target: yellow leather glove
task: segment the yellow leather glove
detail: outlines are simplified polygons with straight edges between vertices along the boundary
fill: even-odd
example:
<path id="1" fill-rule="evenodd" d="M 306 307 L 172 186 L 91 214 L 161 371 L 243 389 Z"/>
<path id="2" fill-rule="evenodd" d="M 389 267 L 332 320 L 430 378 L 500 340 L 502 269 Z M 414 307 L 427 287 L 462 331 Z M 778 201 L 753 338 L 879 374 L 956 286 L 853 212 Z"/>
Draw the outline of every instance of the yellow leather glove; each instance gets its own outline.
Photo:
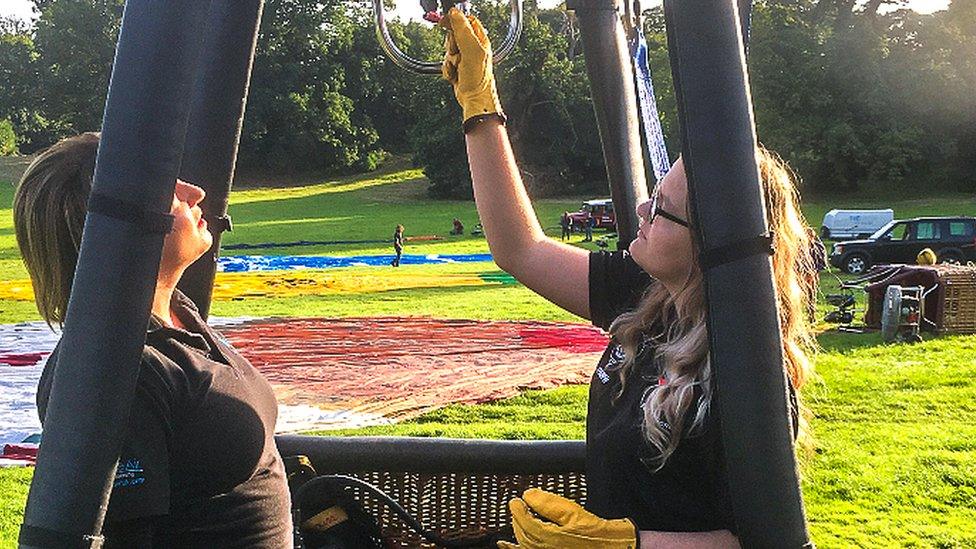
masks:
<path id="1" fill-rule="evenodd" d="M 463 119 L 465 123 L 477 116 L 496 113 L 504 117 L 498 97 L 493 74 L 491 44 L 480 21 L 473 16 L 466 16 L 456 8 L 451 8 L 439 24 L 448 31 L 445 43 L 446 52 L 442 71 L 443 77 L 452 84 L 456 98 L 463 110 Z"/>
<path id="2" fill-rule="evenodd" d="M 524 492 L 523 497 L 512 499 L 509 503 L 517 545 L 502 541 L 498 542 L 498 548 L 503 549 L 637 549 L 639 545 L 637 528 L 629 519 L 606 520 L 590 513 L 574 502 L 563 497 L 534 488 Z"/>

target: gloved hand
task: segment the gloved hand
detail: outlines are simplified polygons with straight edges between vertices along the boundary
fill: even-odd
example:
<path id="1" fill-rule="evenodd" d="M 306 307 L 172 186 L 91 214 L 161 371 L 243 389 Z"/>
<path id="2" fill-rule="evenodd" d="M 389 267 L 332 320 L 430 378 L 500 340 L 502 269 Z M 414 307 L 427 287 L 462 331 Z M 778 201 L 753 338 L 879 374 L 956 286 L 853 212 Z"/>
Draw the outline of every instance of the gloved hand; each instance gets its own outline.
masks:
<path id="1" fill-rule="evenodd" d="M 606 520 L 590 513 L 574 502 L 563 497 L 534 488 L 524 492 L 523 497 L 512 499 L 509 504 L 512 516 L 517 545 L 502 541 L 497 542 L 500 549 L 637 549 L 639 544 L 637 527 L 628 519 Z"/>
<path id="2" fill-rule="evenodd" d="M 466 16 L 453 6 L 439 24 L 448 31 L 445 43 L 446 52 L 442 71 L 443 77 L 452 84 L 457 99 L 463 110 L 463 119 L 465 123 L 477 116 L 495 113 L 504 118 L 498 97 L 493 74 L 491 44 L 480 21 L 473 16 Z"/>

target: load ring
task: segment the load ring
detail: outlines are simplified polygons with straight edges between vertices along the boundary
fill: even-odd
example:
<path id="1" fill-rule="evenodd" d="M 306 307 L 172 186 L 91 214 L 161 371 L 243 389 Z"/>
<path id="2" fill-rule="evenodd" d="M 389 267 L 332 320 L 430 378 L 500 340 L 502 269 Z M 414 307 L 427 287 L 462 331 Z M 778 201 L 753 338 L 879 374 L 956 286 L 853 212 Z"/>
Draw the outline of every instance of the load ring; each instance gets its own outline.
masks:
<path id="1" fill-rule="evenodd" d="M 376 34 L 380 44 L 387 56 L 398 66 L 409 71 L 419 74 L 440 75 L 442 71 L 442 61 L 423 61 L 412 58 L 399 49 L 390 35 L 385 18 L 383 0 L 373 0 L 373 6 Z M 511 0 L 509 27 L 507 35 L 493 55 L 493 64 L 500 63 L 513 51 L 522 31 L 522 0 Z"/>

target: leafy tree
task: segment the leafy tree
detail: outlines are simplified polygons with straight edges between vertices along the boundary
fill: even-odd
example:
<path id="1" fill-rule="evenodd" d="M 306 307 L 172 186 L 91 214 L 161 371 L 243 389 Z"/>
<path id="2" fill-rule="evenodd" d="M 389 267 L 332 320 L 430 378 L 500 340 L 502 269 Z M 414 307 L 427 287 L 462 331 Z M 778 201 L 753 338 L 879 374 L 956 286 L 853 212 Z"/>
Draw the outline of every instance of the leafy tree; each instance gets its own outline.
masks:
<path id="1" fill-rule="evenodd" d="M 976 190 L 976 17 L 976 4 L 969 0 L 954 0 L 947 10 L 925 15 L 899 8 L 897 0 L 760 0 L 755 4 L 748 62 L 759 140 L 782 154 L 800 173 L 809 189 L 820 191 L 936 188 Z M 362 0 L 267 0 L 241 144 L 241 164 L 276 171 L 373 169 L 382 158 L 384 150 L 411 154 L 431 180 L 431 195 L 470 198 L 471 192 L 459 112 L 449 86 L 438 78 L 413 75 L 394 66 L 384 55 L 373 34 L 371 13 Z M 509 117 L 508 130 L 525 179 L 533 196 L 572 193 L 605 193 L 605 175 L 575 15 L 562 9 L 541 9 L 532 1 L 526 3 L 523 36 L 507 63 L 496 68 L 500 95 Z M 68 134 L 99 128 L 124 0 L 35 0 L 39 18 L 33 28 L 13 19 L 0 19 L 0 120 L 9 120 L 20 151 L 30 153 Z M 645 32 L 662 124 L 674 158 L 680 146 L 663 17 L 659 8 L 645 12 Z M 398 46 L 416 58 L 435 59 L 442 56 L 443 31 L 426 23 L 389 24 Z M 496 44 L 507 29 L 508 7 L 500 0 L 475 5 Z"/>
<path id="2" fill-rule="evenodd" d="M 22 113 L 29 108 L 30 84 L 36 76 L 33 65 L 35 53 L 32 39 L 27 32 L 14 26 L 3 25 L 3 29 L 0 33 L 0 82 L 4 83 L 0 88 L 0 118 L 9 121 L 17 120 L 22 117 Z"/>
<path id="3" fill-rule="evenodd" d="M 567 16 L 562 10 L 540 10 L 532 2 L 525 4 L 522 33 L 518 46 L 505 63 L 495 67 L 500 98 L 509 120 L 508 129 L 522 174 L 531 193 L 536 196 L 584 192 L 606 192 L 604 167 L 582 56 L 576 55 L 571 45 L 572 34 L 567 32 Z M 427 114 L 420 120 L 414 133 L 415 159 L 425 167 L 425 173 L 431 180 L 431 194 L 435 196 L 471 197 L 470 174 L 467 167 L 459 110 L 452 95 L 434 91 L 429 97 L 436 98 L 417 108 Z M 485 2 L 478 5 L 478 14 L 497 45 L 508 30 L 508 6 L 499 2 Z M 442 90 L 450 90 L 445 82 L 437 82 Z M 438 46 L 437 55 L 443 55 L 442 46 Z"/>
<path id="4" fill-rule="evenodd" d="M 2 119 L 0 122 L 0 156 L 7 156 L 17 154 L 17 139 L 11 121 L 8 119 Z"/>
<path id="5" fill-rule="evenodd" d="M 298 0 L 268 0 L 262 20 L 241 144 L 241 162 L 245 165 L 292 172 L 313 169 L 370 170 L 375 168 L 383 157 L 376 144 L 378 137 L 374 129 L 368 125 L 354 103 L 345 93 L 346 80 L 336 54 L 347 49 L 352 41 L 355 21 L 342 2 L 323 3 Z"/>
<path id="6" fill-rule="evenodd" d="M 36 25 L 34 41 L 38 56 L 38 68 L 35 85 L 39 84 L 43 91 L 40 98 L 40 110 L 44 118 L 50 121 L 53 140 L 65 135 L 95 130 L 100 128 L 125 0 L 42 0 L 35 2 L 40 12 Z"/>

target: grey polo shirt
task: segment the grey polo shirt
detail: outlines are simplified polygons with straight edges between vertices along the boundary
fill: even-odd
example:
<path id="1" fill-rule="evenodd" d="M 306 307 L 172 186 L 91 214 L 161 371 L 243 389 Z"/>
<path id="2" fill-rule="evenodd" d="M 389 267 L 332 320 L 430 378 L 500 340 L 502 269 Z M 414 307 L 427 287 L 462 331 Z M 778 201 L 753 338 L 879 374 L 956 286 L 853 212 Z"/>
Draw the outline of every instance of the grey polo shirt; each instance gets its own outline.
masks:
<path id="1" fill-rule="evenodd" d="M 165 327 L 155 315 L 150 319 L 135 396 L 106 517 L 106 543 L 111 546 L 111 533 L 128 536 L 126 528 L 150 529 L 153 547 L 221 547 L 280 548 L 292 545 L 290 499 L 283 466 L 273 438 L 278 406 L 270 385 L 252 365 L 201 319 L 192 301 L 178 291 L 173 296 L 172 310 L 186 329 Z M 38 388 L 37 405 L 43 423 L 58 355 L 57 347 L 47 363 Z"/>

